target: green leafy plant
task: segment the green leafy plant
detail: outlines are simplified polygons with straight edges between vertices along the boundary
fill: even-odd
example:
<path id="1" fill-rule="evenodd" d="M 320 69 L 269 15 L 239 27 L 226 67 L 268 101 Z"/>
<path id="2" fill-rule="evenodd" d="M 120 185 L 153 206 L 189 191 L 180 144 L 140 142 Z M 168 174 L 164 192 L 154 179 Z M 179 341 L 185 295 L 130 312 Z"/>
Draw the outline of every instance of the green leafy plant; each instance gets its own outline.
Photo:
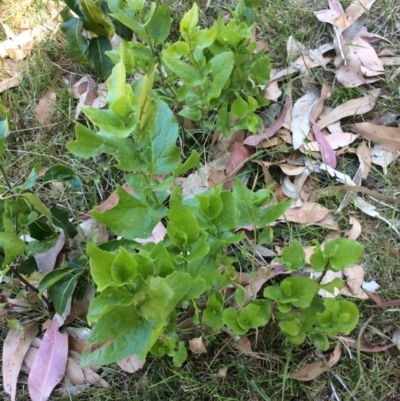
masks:
<path id="1" fill-rule="evenodd" d="M 236 130 L 244 128 L 256 133 L 262 126 L 262 121 L 257 114 L 257 110 L 268 104 L 263 91 L 269 79 L 271 69 L 269 56 L 262 50 L 255 53 L 256 43 L 250 41 L 254 27 L 254 16 L 253 7 L 259 5 L 259 1 L 255 2 L 241 1 L 232 13 L 232 18 L 227 24 L 219 17 L 212 27 L 203 29 L 198 26 L 199 12 L 196 2 L 180 21 L 180 38 L 175 42 L 171 37 L 171 16 L 166 4 L 157 7 L 153 2 L 147 10 L 144 1 L 105 0 L 67 0 L 68 7 L 62 13 L 64 21 L 62 28 L 66 35 L 68 51 L 82 63 L 92 62 L 100 78 L 105 79 L 110 75 L 112 66 L 111 60 L 116 64 L 122 61 L 128 74 L 154 74 L 154 86 L 159 92 L 162 99 L 170 105 L 179 106 L 178 115 L 195 121 L 209 128 L 217 127 L 227 136 L 233 125 Z M 116 31 L 121 37 L 121 45 L 111 51 L 111 38 Z M 86 39 L 82 32 L 82 28 L 89 32 L 91 39 Z M 80 18 L 72 17 L 70 10 L 74 12 Z M 131 41 L 133 32 L 136 36 L 137 41 Z"/>

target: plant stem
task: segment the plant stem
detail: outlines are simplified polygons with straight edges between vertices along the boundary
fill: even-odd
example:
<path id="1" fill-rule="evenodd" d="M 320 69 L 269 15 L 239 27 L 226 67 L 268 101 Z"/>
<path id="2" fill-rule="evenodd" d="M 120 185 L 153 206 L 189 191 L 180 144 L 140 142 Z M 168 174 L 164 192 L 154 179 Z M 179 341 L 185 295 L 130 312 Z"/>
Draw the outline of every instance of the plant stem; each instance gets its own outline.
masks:
<path id="1" fill-rule="evenodd" d="M 6 183 L 6 184 L 10 191 L 11 191 L 13 187 L 8 177 L 4 167 L 3 163 L 0 163 L 0 170 Z"/>

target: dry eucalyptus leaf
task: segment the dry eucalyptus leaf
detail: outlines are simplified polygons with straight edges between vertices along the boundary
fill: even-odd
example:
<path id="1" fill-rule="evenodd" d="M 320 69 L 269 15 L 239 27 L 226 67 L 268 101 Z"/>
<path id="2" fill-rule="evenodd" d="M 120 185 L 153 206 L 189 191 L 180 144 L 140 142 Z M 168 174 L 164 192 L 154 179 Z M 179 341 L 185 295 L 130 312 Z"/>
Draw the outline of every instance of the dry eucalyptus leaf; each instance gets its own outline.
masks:
<path id="1" fill-rule="evenodd" d="M 129 373 L 133 373 L 141 369 L 144 365 L 146 361 L 140 361 L 136 355 L 131 356 L 123 359 L 117 362 L 118 366 L 123 370 Z"/>
<path id="2" fill-rule="evenodd" d="M 357 150 L 357 155 L 360 162 L 360 165 L 362 165 L 362 179 L 364 179 L 365 180 L 368 176 L 371 169 L 372 164 L 370 148 L 367 145 L 365 141 L 362 141 L 358 147 Z"/>
<path id="3" fill-rule="evenodd" d="M 360 236 L 362 229 L 361 225 L 358 219 L 352 216 L 351 216 L 349 220 L 349 221 L 352 226 L 352 227 L 349 231 L 345 232 L 344 236 L 352 240 L 356 240 Z"/>
<path id="4" fill-rule="evenodd" d="M 292 222 L 298 223 L 311 224 L 316 223 L 324 219 L 331 211 L 323 206 L 319 204 L 310 202 L 305 202 L 299 207 L 293 207 L 287 210 L 284 214 L 279 220 L 286 220 Z"/>
<path id="5" fill-rule="evenodd" d="M 39 272 L 43 273 L 47 273 L 53 270 L 55 266 L 58 255 L 64 246 L 66 239 L 64 232 L 61 230 L 59 236 L 55 245 L 47 251 L 43 253 L 39 254 L 33 255 L 36 261 Z"/>
<path id="6" fill-rule="evenodd" d="M 190 340 L 189 339 L 189 344 L 190 350 L 194 353 L 198 355 L 200 355 L 207 352 L 207 350 L 202 338 L 203 337 L 197 337 L 199 338 L 194 338 Z"/>
<path id="7" fill-rule="evenodd" d="M 338 343 L 335 348 L 330 358 L 326 363 L 321 361 L 312 363 L 305 365 L 302 368 L 288 375 L 289 378 L 301 381 L 309 381 L 313 380 L 322 374 L 327 371 L 332 367 L 337 364 L 340 359 L 341 355 L 341 350 L 340 343 Z"/>
<path id="8" fill-rule="evenodd" d="M 347 146 L 355 141 L 358 137 L 358 135 L 349 133 L 335 133 L 329 134 L 324 136 L 327 142 L 328 142 L 332 149 L 336 149 Z M 309 142 L 304 145 L 304 149 L 308 151 L 314 151 L 319 152 L 320 148 L 319 144 L 316 140 L 312 142 Z"/>
<path id="9" fill-rule="evenodd" d="M 386 127 L 381 125 L 377 125 L 369 123 L 359 123 L 352 125 L 351 130 L 359 134 L 363 137 L 368 140 L 373 141 L 379 144 L 386 150 L 392 152 L 400 151 L 400 128 L 390 127 Z"/>
<path id="10" fill-rule="evenodd" d="M 52 130 L 50 124 L 55 111 L 55 106 L 57 95 L 51 88 L 45 94 L 39 101 L 37 105 L 35 110 L 36 118 L 46 131 Z"/>
<path id="11" fill-rule="evenodd" d="M 400 151 L 394 152 L 390 152 L 386 150 L 381 146 L 379 145 L 375 145 L 371 150 L 371 160 L 373 164 L 378 165 L 382 167 L 385 175 L 387 174 L 387 167 L 392 163 L 399 157 L 400 153 Z"/>

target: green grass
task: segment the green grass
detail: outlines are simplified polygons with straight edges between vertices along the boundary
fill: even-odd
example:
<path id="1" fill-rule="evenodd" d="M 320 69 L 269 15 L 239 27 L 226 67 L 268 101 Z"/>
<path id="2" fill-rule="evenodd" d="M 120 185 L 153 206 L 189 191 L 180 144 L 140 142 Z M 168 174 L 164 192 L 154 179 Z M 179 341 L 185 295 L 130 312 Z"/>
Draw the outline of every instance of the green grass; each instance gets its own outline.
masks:
<path id="1" fill-rule="evenodd" d="M 199 357 L 191 356 L 182 368 L 175 368 L 169 359 L 149 360 L 142 371 L 130 375 L 120 371 L 116 365 L 105 367 L 102 374 L 112 387 L 106 389 L 94 387 L 71 399 L 80 401 L 115 400 L 255 400 L 288 401 L 329 400 L 332 394 L 331 381 L 341 400 L 353 400 L 353 396 L 362 401 L 391 400 L 400 395 L 399 349 L 395 348 L 383 353 L 365 354 L 343 348 L 341 361 L 331 370 L 355 393 L 350 395 L 335 378 L 326 373 L 311 382 L 297 382 L 286 377 L 289 372 L 305 363 L 317 360 L 312 347 L 308 344 L 295 348 L 286 342 L 274 323 L 251 336 L 254 351 L 259 352 L 263 360 L 243 356 L 228 345 L 222 350 L 224 340 L 208 348 L 208 353 Z M 56 88 L 57 96 L 55 122 L 50 131 L 45 131 L 35 120 L 35 105 L 48 89 L 58 69 L 65 74 L 83 74 L 87 72 L 67 56 L 62 35 L 58 34 L 37 45 L 28 59 L 24 78 L 19 86 L 0 94 L 2 102 L 12 110 L 10 135 L 7 146 L 8 173 L 13 182 L 22 181 L 37 163 L 44 167 L 56 164 L 64 164 L 74 169 L 83 180 L 83 190 L 74 193 L 67 188 L 47 187 L 41 189 L 40 194 L 46 202 L 63 207 L 76 217 L 102 202 L 124 178 L 113 166 L 114 162 L 103 156 L 90 160 L 76 159 L 66 151 L 65 144 L 74 137 L 74 123 L 75 103 L 68 95 L 66 84 L 60 79 Z M 267 42 L 274 69 L 289 65 L 286 52 L 287 38 L 291 35 L 297 40 L 312 48 L 330 40 L 332 36 L 329 28 L 316 20 L 313 12 L 327 7 L 327 1 L 312 1 L 300 6 L 288 0 L 266 1 L 262 8 L 256 37 Z M 342 233 L 348 229 L 348 218 L 352 215 L 359 219 L 363 228 L 360 240 L 366 247 L 364 259 L 367 280 L 375 280 L 381 285 L 380 293 L 384 301 L 400 298 L 400 259 L 390 254 L 386 246 L 390 245 L 395 251 L 400 248 L 399 238 L 380 220 L 369 218 L 350 205 L 337 217 Z M 389 342 L 391 333 L 400 328 L 399 318 L 400 308 L 393 307 L 383 311 L 370 301 L 359 301 L 361 317 L 358 330 L 368 321 L 362 339 L 378 345 Z M 377 0 L 369 13 L 368 27 L 373 32 L 388 38 L 396 49 L 400 50 L 400 38 L 397 32 L 400 19 L 400 3 L 396 0 Z M 347 124 L 383 115 L 387 111 L 400 113 L 399 90 L 400 76 L 391 81 L 389 72 L 383 80 L 372 85 L 383 90 L 374 110 L 366 115 L 345 120 Z M 273 245 L 281 246 L 293 239 L 301 239 L 304 245 L 310 245 L 312 239 L 323 240 L 329 231 L 316 226 L 292 225 L 284 223 L 274 227 L 275 238 Z M 40 0 L 32 1 L 25 9 L 11 0 L 6 0 L 0 7 L 0 19 L 12 26 L 15 16 L 33 16 L 35 24 L 43 22 L 44 3 Z M 375 189 L 391 196 L 400 192 L 400 160 L 388 168 L 387 176 L 374 166 L 369 178 Z M 333 107 L 346 101 L 363 95 L 368 87 L 346 89 L 336 83 L 329 104 Z M 229 2 L 212 1 L 209 10 L 201 15 L 201 23 L 209 26 L 217 15 L 225 15 Z M 193 131 L 187 143 L 182 143 L 185 152 L 194 147 L 203 151 L 211 139 L 210 133 Z M 167 0 L 176 21 L 190 2 Z M 399 210 L 377 205 L 383 216 L 398 224 L 400 220 Z M 346 154 L 340 164 L 340 170 L 352 175 L 356 159 Z M 321 203 L 333 210 L 340 206 L 341 196 L 322 199 Z M 313 74 L 320 83 L 324 79 L 333 84 L 333 73 L 317 70 Z M 264 151 L 263 159 L 280 158 L 284 149 Z M 29 400 L 26 385 L 21 385 L 17 400 Z M 293 94 L 296 98 L 302 95 L 301 83 L 296 79 Z M 254 167 L 251 177 L 262 184 L 261 172 Z M 327 176 L 318 185 L 331 185 L 335 182 Z M 220 368 L 227 368 L 226 378 L 217 377 Z M 44 317 L 39 311 L 32 311 L 31 319 Z M 72 398 L 52 396 L 52 401 Z M 278 179 L 280 171 L 271 169 Z M 0 28 L 0 40 L 6 38 Z M 238 249 L 239 258 L 243 257 Z"/>

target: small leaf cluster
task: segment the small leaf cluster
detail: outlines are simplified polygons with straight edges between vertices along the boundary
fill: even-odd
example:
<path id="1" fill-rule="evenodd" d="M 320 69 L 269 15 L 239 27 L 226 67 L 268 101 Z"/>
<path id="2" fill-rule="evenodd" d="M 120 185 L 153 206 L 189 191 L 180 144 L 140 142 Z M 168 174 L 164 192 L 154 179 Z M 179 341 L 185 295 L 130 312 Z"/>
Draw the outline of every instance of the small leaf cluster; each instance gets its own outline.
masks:
<path id="1" fill-rule="evenodd" d="M 62 13 L 64 22 L 61 27 L 66 36 L 67 49 L 77 60 L 83 63 L 92 62 L 100 79 L 107 79 L 111 73 L 112 66 L 122 61 L 128 74 L 148 74 L 155 71 L 155 86 L 162 96 L 163 100 L 171 105 L 179 106 L 178 114 L 182 117 L 196 121 L 208 128 L 217 127 L 227 136 L 233 125 L 236 130 L 245 129 L 256 132 L 262 127 L 262 121 L 258 116 L 256 111 L 269 103 L 263 95 L 265 87 L 269 80 L 271 67 L 269 57 L 263 49 L 255 53 L 256 43 L 250 41 L 254 27 L 254 9 L 260 2 L 241 1 L 232 13 L 233 17 L 227 24 L 219 17 L 211 28 L 200 28 L 198 24 L 199 18 L 199 11 L 196 3 L 181 19 L 179 27 L 180 36 L 177 41 L 172 41 L 170 11 L 165 3 L 158 7 L 152 2 L 148 10 L 143 0 L 126 1 L 122 0 L 66 0 L 67 6 Z M 111 39 L 115 32 L 121 37 L 121 43 L 116 49 L 111 50 Z M 82 28 L 89 32 L 91 39 L 87 39 L 82 32 Z M 79 18 L 72 16 L 70 10 L 74 12 Z M 132 41 L 133 33 L 137 40 Z"/>

